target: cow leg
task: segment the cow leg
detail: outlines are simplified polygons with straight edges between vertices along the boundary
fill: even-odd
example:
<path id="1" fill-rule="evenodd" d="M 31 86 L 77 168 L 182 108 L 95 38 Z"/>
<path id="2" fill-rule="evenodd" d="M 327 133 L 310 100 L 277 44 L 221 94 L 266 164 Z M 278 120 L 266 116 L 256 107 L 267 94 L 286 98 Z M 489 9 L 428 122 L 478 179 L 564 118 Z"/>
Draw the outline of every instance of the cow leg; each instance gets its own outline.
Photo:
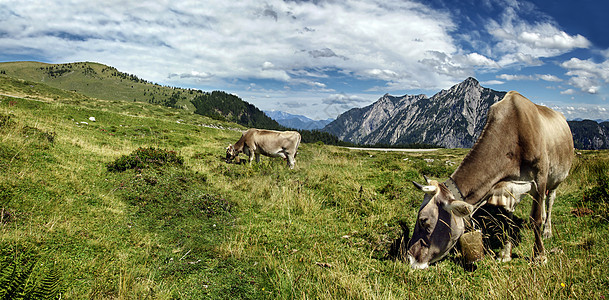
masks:
<path id="1" fill-rule="evenodd" d="M 545 203 L 544 203 L 546 183 L 544 182 L 542 183 L 538 182 L 538 186 L 537 190 L 534 190 L 533 201 L 530 217 L 534 234 L 535 241 L 534 245 L 533 254 L 533 259 L 535 262 L 544 263 L 548 260 L 545 255 L 545 249 L 543 244 L 542 235 L 542 226 L 544 222 L 545 212 Z"/>
<path id="2" fill-rule="evenodd" d="M 253 159 L 254 161 L 254 157 L 257 155 L 252 151 L 250 149 L 249 156 L 249 163 L 251 166 Z"/>
<path id="3" fill-rule="evenodd" d="M 292 169 L 294 168 L 295 164 L 295 159 L 293 155 L 289 155 L 289 153 L 287 156 L 287 160 L 289 168 Z"/>
<path id="4" fill-rule="evenodd" d="M 260 154 L 259 153 L 255 153 L 255 158 L 257 163 L 261 162 L 260 161 Z"/>
<path id="5" fill-rule="evenodd" d="M 512 250 L 513 246 L 512 239 L 514 238 L 513 221 L 513 209 L 510 209 L 510 207 L 504 207 L 505 211 L 506 212 L 496 217 L 498 218 L 502 218 L 503 221 L 500 221 L 501 226 L 503 229 L 503 235 L 502 239 L 503 247 L 498 254 L 497 260 L 500 262 L 508 262 L 512 260 Z"/>
<path id="6" fill-rule="evenodd" d="M 505 242 L 504 240 L 504 245 L 503 247 L 498 254 L 498 256 L 497 260 L 500 262 L 508 262 L 512 260 L 512 245 L 511 241 L 508 236 Z"/>
<path id="7" fill-rule="evenodd" d="M 555 200 L 556 194 L 556 190 L 551 190 L 553 191 L 550 191 L 547 198 L 546 209 L 546 218 L 544 223 L 543 232 L 543 238 L 546 239 L 552 237 L 551 218 L 552 208 Z"/>

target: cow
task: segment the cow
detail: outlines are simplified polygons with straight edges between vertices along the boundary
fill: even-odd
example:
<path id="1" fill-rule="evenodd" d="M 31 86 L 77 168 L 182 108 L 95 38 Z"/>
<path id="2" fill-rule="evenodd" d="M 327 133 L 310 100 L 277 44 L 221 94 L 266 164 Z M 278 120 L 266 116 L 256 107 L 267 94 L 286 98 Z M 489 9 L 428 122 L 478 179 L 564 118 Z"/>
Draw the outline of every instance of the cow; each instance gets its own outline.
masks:
<path id="1" fill-rule="evenodd" d="M 242 152 L 249 157 L 250 166 L 255 156 L 256 162 L 260 162 L 260 154 L 271 157 L 280 157 L 286 159 L 288 166 L 293 169 L 296 161 L 295 159 L 301 139 L 300 133 L 293 131 L 278 131 L 258 129 L 252 128 L 243 133 L 240 139 L 233 145 L 229 145 L 226 150 L 226 162 L 228 163 L 236 158 Z"/>
<path id="2" fill-rule="evenodd" d="M 427 179 L 426 185 L 413 182 L 425 195 L 419 210 L 413 234 L 407 245 L 406 251 L 401 250 L 413 269 L 424 269 L 443 258 L 453 248 L 465 229 L 464 222 L 478 208 L 486 203 L 503 207 L 508 211 L 512 211 L 524 193 L 530 194 L 533 200 L 530 216 L 535 239 L 533 251 L 533 261 L 543 263 L 547 261 L 542 238 L 549 238 L 551 234 L 551 211 L 558 186 L 567 176 L 571 166 L 574 150 L 572 134 L 563 115 L 546 107 L 535 104 L 517 92 L 509 91 L 502 100 L 490 106 L 486 124 L 478 140 L 459 166 L 444 183 Z M 511 257 L 511 244 L 508 241 L 498 255 L 499 261 L 509 261 Z M 407 240 L 407 228 L 405 234 Z"/>

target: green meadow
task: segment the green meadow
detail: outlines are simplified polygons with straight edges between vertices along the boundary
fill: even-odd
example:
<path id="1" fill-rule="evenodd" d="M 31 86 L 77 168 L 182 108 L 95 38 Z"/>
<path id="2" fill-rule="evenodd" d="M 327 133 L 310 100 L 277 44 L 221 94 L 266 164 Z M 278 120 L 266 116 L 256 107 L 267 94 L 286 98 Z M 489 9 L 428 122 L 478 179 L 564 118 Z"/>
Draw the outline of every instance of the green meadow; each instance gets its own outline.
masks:
<path id="1" fill-rule="evenodd" d="M 578 151 L 570 175 L 559 189 L 553 212 L 553 237 L 545 241 L 548 257 L 547 265 L 530 264 L 533 242 L 532 230 L 525 227 L 521 244 L 513 250 L 517 257 L 508 263 L 498 263 L 489 252 L 473 271 L 462 266 L 458 251 L 424 271 L 414 271 L 406 264 L 387 255 L 392 242 L 401 235 L 400 221 L 413 226 L 423 196 L 410 182 L 421 181 L 424 174 L 443 181 L 452 173 L 469 149 L 442 149 L 431 152 L 387 152 L 349 149 L 321 144 L 300 144 L 295 170 L 288 169 L 282 160 L 263 157 L 261 164 L 228 164 L 223 161 L 226 146 L 238 140 L 242 126 L 196 115 L 189 111 L 139 102 L 100 99 L 43 84 L 0 76 L 0 277 L 0 299 L 23 298 L 30 293 L 42 298 L 81 299 L 550 299 L 570 298 L 601 299 L 609 296 L 609 252 L 608 247 L 609 151 Z M 526 197 L 517 209 L 516 215 L 527 220 L 532 198 Z"/>

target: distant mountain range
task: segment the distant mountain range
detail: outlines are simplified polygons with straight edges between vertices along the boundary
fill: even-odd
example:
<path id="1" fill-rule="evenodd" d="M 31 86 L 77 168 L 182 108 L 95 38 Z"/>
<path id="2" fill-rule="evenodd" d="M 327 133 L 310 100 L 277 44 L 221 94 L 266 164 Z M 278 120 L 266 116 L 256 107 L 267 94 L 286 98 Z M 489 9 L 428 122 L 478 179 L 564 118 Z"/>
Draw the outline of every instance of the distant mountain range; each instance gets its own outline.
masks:
<path id="1" fill-rule="evenodd" d="M 262 112 L 264 112 L 267 116 L 276 121 L 281 125 L 289 128 L 309 130 L 318 130 L 323 128 L 335 119 L 318 120 L 314 120 L 302 115 L 297 115 L 284 112 L 280 111 L 270 110 L 272 111 L 266 110 Z"/>
<path id="2" fill-rule="evenodd" d="M 471 77 L 447 90 L 443 90 L 429 98 L 424 95 L 407 95 L 396 97 L 386 94 L 371 105 L 361 108 L 354 108 L 342 114 L 335 120 L 326 126 L 323 130 L 335 135 L 340 139 L 351 143 L 372 145 L 377 144 L 392 145 L 425 144 L 435 145 L 448 148 L 469 148 L 473 146 L 480 134 L 486 122 L 488 110 L 492 104 L 501 100 L 507 92 L 497 91 L 482 87 L 476 79 Z M 569 121 L 576 148 L 581 149 L 609 149 L 609 122 L 584 121 Z"/>
<path id="3" fill-rule="evenodd" d="M 589 120 L 583 120 L 581 121 L 568 121 L 570 127 L 573 134 L 574 144 L 577 149 L 597 150 L 600 149 L 609 149 L 609 121 L 600 122 Z"/>

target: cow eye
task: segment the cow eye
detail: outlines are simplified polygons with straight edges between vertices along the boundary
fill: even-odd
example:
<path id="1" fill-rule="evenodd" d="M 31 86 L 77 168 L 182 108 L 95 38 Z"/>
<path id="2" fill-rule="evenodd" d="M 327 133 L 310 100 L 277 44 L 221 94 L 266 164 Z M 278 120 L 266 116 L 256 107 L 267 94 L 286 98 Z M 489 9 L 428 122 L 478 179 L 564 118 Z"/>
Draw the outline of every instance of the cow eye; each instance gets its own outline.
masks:
<path id="1" fill-rule="evenodd" d="M 420 226 L 421 226 L 425 229 L 427 230 L 430 226 L 429 220 L 428 218 L 424 218 L 419 220 Z"/>

